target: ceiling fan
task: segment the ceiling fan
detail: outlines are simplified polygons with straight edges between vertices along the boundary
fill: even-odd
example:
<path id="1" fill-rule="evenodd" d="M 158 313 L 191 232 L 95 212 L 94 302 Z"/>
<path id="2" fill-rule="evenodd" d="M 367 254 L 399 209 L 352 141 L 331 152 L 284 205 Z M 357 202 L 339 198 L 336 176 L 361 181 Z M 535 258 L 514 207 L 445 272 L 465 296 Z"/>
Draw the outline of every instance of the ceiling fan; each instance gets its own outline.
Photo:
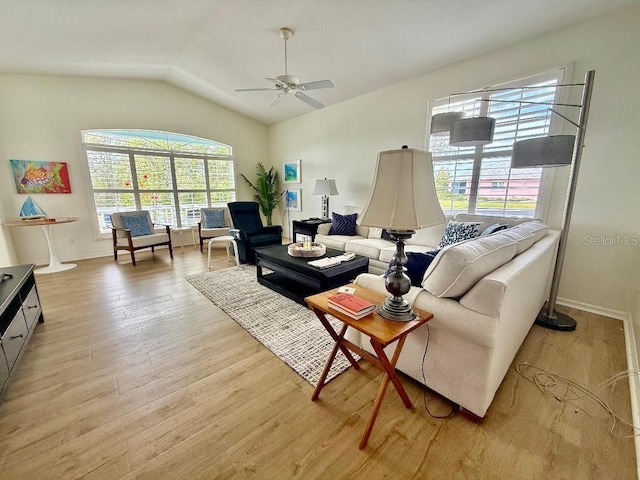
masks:
<path id="1" fill-rule="evenodd" d="M 292 95 L 315 108 L 320 110 L 325 105 L 302 92 L 309 90 L 328 88 L 333 88 L 335 84 L 330 80 L 324 80 L 300 83 L 298 78 L 288 74 L 287 65 L 287 40 L 293 36 L 293 32 L 290 28 L 280 28 L 280 35 L 284 40 L 284 59 L 285 73 L 274 78 L 265 77 L 265 79 L 273 83 L 274 87 L 236 89 L 237 92 L 246 91 L 274 91 L 278 92 L 277 96 L 269 103 L 269 107 L 275 105 L 281 101 L 286 95 Z"/>

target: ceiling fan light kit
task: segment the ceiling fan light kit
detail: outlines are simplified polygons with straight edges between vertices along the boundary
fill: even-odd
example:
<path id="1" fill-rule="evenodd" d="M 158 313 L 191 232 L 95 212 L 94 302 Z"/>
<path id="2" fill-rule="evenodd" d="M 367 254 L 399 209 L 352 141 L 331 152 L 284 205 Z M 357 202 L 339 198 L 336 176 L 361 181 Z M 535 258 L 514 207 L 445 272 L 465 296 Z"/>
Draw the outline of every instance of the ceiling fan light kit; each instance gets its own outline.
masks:
<path id="1" fill-rule="evenodd" d="M 294 34 L 293 30 L 284 27 L 280 29 L 280 35 L 284 41 L 284 61 L 285 73 L 274 78 L 266 77 L 264 78 L 273 83 L 274 87 L 256 88 L 236 89 L 237 92 L 248 91 L 274 91 L 278 92 L 277 96 L 267 105 L 270 106 L 276 105 L 284 96 L 289 95 L 294 96 L 311 106 L 317 109 L 322 109 L 325 105 L 303 93 L 303 91 L 310 90 L 328 88 L 333 88 L 334 84 L 330 79 L 301 83 L 297 77 L 288 74 L 287 42 Z"/>

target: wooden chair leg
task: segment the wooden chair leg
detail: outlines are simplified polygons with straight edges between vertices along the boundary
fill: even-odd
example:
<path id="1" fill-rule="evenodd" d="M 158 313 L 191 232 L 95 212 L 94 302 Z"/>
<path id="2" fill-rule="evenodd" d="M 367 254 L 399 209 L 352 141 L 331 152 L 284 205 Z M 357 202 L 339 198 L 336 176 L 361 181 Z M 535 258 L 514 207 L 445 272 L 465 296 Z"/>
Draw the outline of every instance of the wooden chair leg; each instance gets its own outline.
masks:
<path id="1" fill-rule="evenodd" d="M 131 250 L 130 253 L 132 261 L 133 266 L 136 266 L 135 255 L 133 250 Z"/>
<path id="2" fill-rule="evenodd" d="M 172 242 L 169 242 L 168 246 L 170 255 L 170 258 L 173 259 L 173 255 Z"/>
<path id="3" fill-rule="evenodd" d="M 155 246 L 151 246 L 151 250 L 153 254 L 155 251 Z"/>

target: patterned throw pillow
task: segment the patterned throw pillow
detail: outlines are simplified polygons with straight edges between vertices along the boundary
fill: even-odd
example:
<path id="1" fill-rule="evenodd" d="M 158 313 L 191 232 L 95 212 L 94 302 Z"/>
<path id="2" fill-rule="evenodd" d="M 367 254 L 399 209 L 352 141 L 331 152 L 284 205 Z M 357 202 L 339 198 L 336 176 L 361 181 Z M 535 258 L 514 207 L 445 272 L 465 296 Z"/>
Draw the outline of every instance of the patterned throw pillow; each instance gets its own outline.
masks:
<path id="1" fill-rule="evenodd" d="M 478 227 L 482 222 L 458 222 L 451 220 L 448 223 L 439 245 L 438 248 L 442 248 L 449 245 L 473 238 L 477 237 L 479 233 Z"/>
<path id="2" fill-rule="evenodd" d="M 328 235 L 343 235 L 352 236 L 356 235 L 356 224 L 357 214 L 343 215 L 338 214 L 334 212 L 332 214 L 332 221 L 330 230 Z"/>
<path id="3" fill-rule="evenodd" d="M 204 223 L 203 228 L 225 228 L 224 215 L 224 211 L 220 210 L 204 210 Z"/>
<path id="4" fill-rule="evenodd" d="M 508 224 L 500 224 L 499 223 L 491 225 L 484 229 L 480 236 L 484 236 L 489 235 L 494 233 L 508 228 Z"/>
<path id="5" fill-rule="evenodd" d="M 132 238 L 133 237 L 148 235 L 153 234 L 153 231 L 149 223 L 147 213 L 141 213 L 137 214 L 122 215 L 121 218 L 124 228 L 130 230 Z"/>

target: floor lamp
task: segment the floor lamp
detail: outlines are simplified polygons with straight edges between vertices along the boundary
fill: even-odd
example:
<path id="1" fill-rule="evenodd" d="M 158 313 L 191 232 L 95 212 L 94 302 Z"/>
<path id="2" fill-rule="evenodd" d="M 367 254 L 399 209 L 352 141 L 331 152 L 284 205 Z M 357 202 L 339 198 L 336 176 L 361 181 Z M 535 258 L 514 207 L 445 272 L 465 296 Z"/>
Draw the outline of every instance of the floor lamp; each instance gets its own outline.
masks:
<path id="1" fill-rule="evenodd" d="M 536 324 L 556 330 L 567 331 L 575 330 L 576 324 L 574 319 L 555 310 L 559 285 L 564 259 L 573 208 L 575 194 L 592 94 L 595 70 L 586 72 L 584 83 L 576 84 L 556 85 L 557 87 L 568 86 L 583 86 L 582 99 L 580 104 L 569 104 L 534 102 L 514 100 L 485 100 L 491 102 L 501 102 L 557 106 L 580 107 L 578 122 L 576 122 L 552 108 L 548 110 L 576 127 L 577 135 L 564 135 L 534 138 L 514 142 L 511 164 L 511 168 L 520 168 L 543 167 L 571 165 L 570 175 L 563 214 L 558 250 L 549 299 L 537 317 Z M 476 132 L 468 137 L 464 131 L 472 131 L 472 128 L 459 128 L 460 132 L 456 132 L 456 140 L 450 144 L 459 146 L 480 145 L 491 143 L 493 131 L 487 123 L 481 136 Z M 453 137 L 455 127 L 463 127 L 467 122 L 478 120 L 462 118 L 451 123 L 451 137 Z M 458 93 L 452 95 L 509 90 L 508 89 L 485 89 L 475 92 Z"/>
<path id="2" fill-rule="evenodd" d="M 586 73 L 585 78 L 579 116 L 577 123 L 556 111 L 552 107 L 551 112 L 559 116 L 576 127 L 577 136 L 563 135 L 537 138 L 515 142 L 513 151 L 511 167 L 515 168 L 539 166 L 544 167 L 566 165 L 571 165 L 570 175 L 563 214 L 559 244 L 549 300 L 536 319 L 536 324 L 556 330 L 567 331 L 575 330 L 576 324 L 574 319 L 555 310 L 559 285 L 564 259 L 572 213 L 588 118 L 595 74 L 593 70 Z"/>

